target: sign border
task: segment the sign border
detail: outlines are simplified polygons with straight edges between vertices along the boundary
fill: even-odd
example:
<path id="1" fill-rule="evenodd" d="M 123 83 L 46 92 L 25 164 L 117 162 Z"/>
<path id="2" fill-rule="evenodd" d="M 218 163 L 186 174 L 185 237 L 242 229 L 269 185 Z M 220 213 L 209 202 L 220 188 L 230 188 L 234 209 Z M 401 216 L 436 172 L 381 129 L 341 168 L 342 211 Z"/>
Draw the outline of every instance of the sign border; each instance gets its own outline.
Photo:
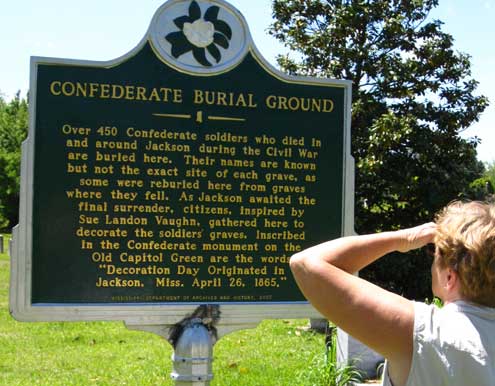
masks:
<path id="1" fill-rule="evenodd" d="M 29 118 L 29 135 L 22 145 L 19 223 L 12 231 L 12 245 L 10 291 L 10 314 L 19 321 L 123 321 L 129 325 L 173 325 L 204 304 L 219 304 L 221 309 L 219 325 L 230 326 L 227 330 L 233 330 L 232 326 L 251 326 L 265 319 L 306 318 L 319 318 L 323 317 L 307 302 L 285 302 L 227 303 L 218 302 L 178 303 L 107 303 L 86 305 L 82 304 L 38 304 L 34 306 L 31 302 L 32 280 L 32 244 L 33 180 L 35 147 L 34 142 L 35 126 L 37 71 L 39 65 L 71 65 L 108 68 L 120 65 L 134 56 L 149 42 L 151 44 L 151 30 L 156 16 L 170 1 L 158 8 L 147 32 L 139 44 L 125 55 L 109 61 L 96 61 L 41 57 L 31 57 L 30 69 Z M 228 68 L 225 72 L 229 71 L 241 62 L 247 54 L 251 53 L 257 62 L 272 76 L 287 83 L 337 87 L 344 89 L 344 131 L 342 213 L 342 236 L 354 234 L 354 160 L 351 154 L 351 123 L 352 81 L 294 76 L 290 76 L 278 70 L 264 58 L 254 44 L 246 22 L 242 14 L 229 4 L 220 0 L 209 1 L 237 11 L 245 29 L 247 38 L 246 44 L 247 48 L 235 65 Z M 219 73 L 192 73 L 197 76 L 213 76 Z M 160 59 L 166 63 L 165 58 Z"/>

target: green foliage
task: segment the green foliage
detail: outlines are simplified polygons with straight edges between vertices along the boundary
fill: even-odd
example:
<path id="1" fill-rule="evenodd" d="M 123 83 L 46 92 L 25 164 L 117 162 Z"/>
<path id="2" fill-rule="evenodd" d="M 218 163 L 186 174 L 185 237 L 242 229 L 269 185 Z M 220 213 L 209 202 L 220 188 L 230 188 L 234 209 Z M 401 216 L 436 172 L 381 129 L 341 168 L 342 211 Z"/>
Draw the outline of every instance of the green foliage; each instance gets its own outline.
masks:
<path id="1" fill-rule="evenodd" d="M 488 104 L 488 99 L 474 94 L 478 83 L 471 78 L 470 57 L 454 49 L 452 36 L 441 31 L 441 21 L 428 19 L 429 11 L 439 4 L 437 0 L 396 1 L 392 0 L 273 0 L 274 21 L 269 32 L 293 51 L 279 58 L 279 66 L 288 73 L 351 80 L 353 97 L 352 116 L 352 153 L 356 161 L 356 192 L 355 224 L 358 233 L 369 233 L 406 227 L 433 220 L 433 213 L 455 198 L 476 198 L 484 193 L 477 181 L 484 172 L 483 164 L 476 159 L 477 139 L 462 139 L 459 133 L 477 120 Z M 423 299 L 430 294 L 429 266 L 417 251 L 406 255 L 396 254 L 380 261 L 361 272 L 362 276 L 410 298 Z"/>
<path id="2" fill-rule="evenodd" d="M 0 385 L 33 386 L 82 386 L 95 385 L 104 386 L 121 385 L 136 386 L 175 385 L 170 376 L 172 369 L 172 348 L 165 340 L 154 334 L 127 330 L 120 322 L 62 323 L 23 323 L 13 320 L 8 311 L 9 275 L 9 259 L 6 253 L 0 256 Z M 238 331 L 221 338 L 214 347 L 213 375 L 212 386 L 273 386 L 290 385 L 303 386 L 324 385 L 308 382 L 309 374 L 321 370 L 311 367 L 317 364 L 310 359 L 324 356 L 324 336 L 307 329 L 308 320 L 265 320 L 255 329 Z M 10 235 L 4 234 L 5 247 Z M 296 377 L 301 382 L 295 383 Z"/>
<path id="3" fill-rule="evenodd" d="M 291 385 L 302 386 L 300 385 L 323 386 L 344 386 L 348 385 L 352 382 L 358 383 L 362 381 L 362 375 L 352 366 L 341 366 L 334 362 L 330 361 L 328 356 L 323 353 L 319 353 L 309 360 L 309 367 L 306 372 L 299 373 Z"/>
<path id="4" fill-rule="evenodd" d="M 328 344 L 326 357 L 327 357 L 325 369 L 326 373 L 326 383 L 323 385 L 334 386 L 345 386 L 353 382 L 360 383 L 363 379 L 363 375 L 352 365 L 344 365 L 337 363 L 337 328 L 333 327 L 331 330 L 331 336 Z"/>
<path id="5" fill-rule="evenodd" d="M 291 384 L 298 385 L 327 386 L 345 386 L 353 382 L 360 383 L 363 378 L 360 372 L 353 365 L 342 365 L 337 363 L 337 329 L 333 327 L 328 331 L 330 335 L 327 344 L 327 348 L 326 353 L 318 353 L 310 359 L 310 365 L 308 369 L 298 375 Z"/>
<path id="6" fill-rule="evenodd" d="M 26 137 L 28 128 L 28 109 L 27 100 L 20 98 L 19 92 L 14 99 L 7 103 L 0 96 L 0 229 L 14 226 L 18 221 L 19 196 L 20 174 L 21 146 L 22 142 Z"/>
<path id="7" fill-rule="evenodd" d="M 486 165 L 486 169 L 484 174 L 484 178 L 488 180 L 490 182 L 492 190 L 494 190 L 495 190 L 495 161 L 490 162 L 492 163 L 487 163 Z M 492 192 L 493 195 L 493 191 Z"/>
<path id="8" fill-rule="evenodd" d="M 486 200 L 493 196 L 494 190 L 494 186 L 491 180 L 486 176 L 477 179 L 470 183 L 464 194 L 470 199 L 481 200 L 481 201 Z"/>
<path id="9" fill-rule="evenodd" d="M 434 298 L 430 301 L 427 297 L 427 299 L 425 299 L 425 304 L 432 304 L 439 308 L 441 308 L 443 307 L 443 303 L 442 300 L 436 297 L 432 297 Z"/>

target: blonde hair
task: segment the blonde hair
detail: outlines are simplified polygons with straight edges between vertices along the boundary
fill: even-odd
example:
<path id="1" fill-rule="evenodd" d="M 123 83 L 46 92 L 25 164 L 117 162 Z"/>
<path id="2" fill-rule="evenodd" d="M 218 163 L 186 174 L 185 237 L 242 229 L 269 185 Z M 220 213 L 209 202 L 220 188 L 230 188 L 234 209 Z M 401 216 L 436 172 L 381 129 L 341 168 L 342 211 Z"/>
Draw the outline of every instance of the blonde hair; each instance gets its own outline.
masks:
<path id="1" fill-rule="evenodd" d="M 495 307 L 495 205 L 478 201 L 464 202 L 457 201 L 450 204 L 437 214 L 436 220 L 437 228 L 437 233 L 435 238 L 440 266 L 453 268 L 458 274 L 461 285 L 461 294 L 465 300 L 489 307 Z"/>

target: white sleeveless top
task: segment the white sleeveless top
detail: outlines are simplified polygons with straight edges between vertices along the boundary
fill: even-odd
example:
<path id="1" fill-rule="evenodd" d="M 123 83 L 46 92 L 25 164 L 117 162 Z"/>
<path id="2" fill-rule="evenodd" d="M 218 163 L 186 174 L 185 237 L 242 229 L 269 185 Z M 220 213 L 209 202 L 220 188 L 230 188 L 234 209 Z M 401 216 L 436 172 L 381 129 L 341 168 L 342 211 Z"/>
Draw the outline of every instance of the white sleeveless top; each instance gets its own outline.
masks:
<path id="1" fill-rule="evenodd" d="M 405 386 L 495 386 L 495 308 L 481 307 L 462 301 L 457 301 L 440 308 L 422 303 L 414 302 L 415 316 L 413 339 L 413 355 L 410 372 Z M 382 386 L 393 386 L 388 375 L 387 368 L 385 368 Z"/>

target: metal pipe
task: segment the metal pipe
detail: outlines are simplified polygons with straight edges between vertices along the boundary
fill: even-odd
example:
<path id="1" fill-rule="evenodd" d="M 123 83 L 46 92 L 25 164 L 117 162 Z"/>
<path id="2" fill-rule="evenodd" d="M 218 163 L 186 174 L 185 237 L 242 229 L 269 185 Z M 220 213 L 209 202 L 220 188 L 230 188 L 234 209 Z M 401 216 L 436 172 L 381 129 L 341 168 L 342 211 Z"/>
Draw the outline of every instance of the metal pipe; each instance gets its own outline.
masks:
<path id="1" fill-rule="evenodd" d="M 185 386 L 189 385 L 200 386 L 208 386 L 213 376 L 212 370 L 213 352 L 213 340 L 210 332 L 203 322 L 201 318 L 192 318 L 185 326 L 175 345 L 172 357 L 173 363 L 173 370 L 170 377 L 175 381 L 175 386 Z"/>

